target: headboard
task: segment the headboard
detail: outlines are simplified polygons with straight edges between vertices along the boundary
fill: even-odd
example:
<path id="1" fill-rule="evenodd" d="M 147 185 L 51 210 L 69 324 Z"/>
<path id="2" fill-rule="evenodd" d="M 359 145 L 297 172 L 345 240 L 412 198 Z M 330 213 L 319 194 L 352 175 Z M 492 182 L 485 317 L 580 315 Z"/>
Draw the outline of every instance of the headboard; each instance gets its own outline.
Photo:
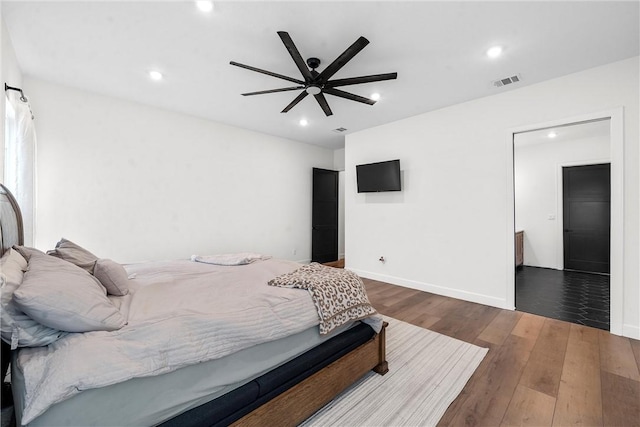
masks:
<path id="1" fill-rule="evenodd" d="M 2 183 L 0 186 L 0 257 L 10 248 L 14 245 L 24 245 L 24 240 L 22 216 L 16 200 L 7 188 Z M 10 346 L 1 340 L 0 360 L 1 360 L 0 382 L 3 382 L 10 362 Z M 4 384 L 2 384 L 2 396 L 4 401 L 6 390 Z"/>
<path id="2" fill-rule="evenodd" d="M 24 245 L 24 237 L 22 217 L 17 201 L 7 188 L 2 184 L 0 184 L 0 256 L 7 250 L 14 245 Z"/>

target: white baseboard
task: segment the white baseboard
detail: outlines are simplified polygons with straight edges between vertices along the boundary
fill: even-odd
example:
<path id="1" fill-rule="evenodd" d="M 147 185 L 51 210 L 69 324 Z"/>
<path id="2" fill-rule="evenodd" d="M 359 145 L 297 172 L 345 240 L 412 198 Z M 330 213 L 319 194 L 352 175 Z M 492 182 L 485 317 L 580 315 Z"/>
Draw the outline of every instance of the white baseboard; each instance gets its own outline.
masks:
<path id="1" fill-rule="evenodd" d="M 640 340 L 640 327 L 636 325 L 624 324 L 622 330 L 622 335 L 626 337 L 631 338 L 638 340 Z"/>
<path id="2" fill-rule="evenodd" d="M 348 269 L 363 277 L 409 288 L 431 293 L 472 302 L 509 310 L 515 310 L 507 305 L 506 299 L 502 299 L 486 295 L 469 292 L 417 281 L 390 276 L 380 274 L 351 268 Z"/>

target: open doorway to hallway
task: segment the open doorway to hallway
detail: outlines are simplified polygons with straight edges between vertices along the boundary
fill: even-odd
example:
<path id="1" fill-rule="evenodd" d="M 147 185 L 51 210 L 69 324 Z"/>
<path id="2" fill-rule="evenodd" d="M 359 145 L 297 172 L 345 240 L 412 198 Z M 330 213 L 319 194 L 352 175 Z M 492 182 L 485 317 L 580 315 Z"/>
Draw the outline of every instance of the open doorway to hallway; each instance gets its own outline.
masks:
<path id="1" fill-rule="evenodd" d="M 609 119 L 604 119 L 514 134 L 514 163 L 515 219 L 516 232 L 522 232 L 522 264 L 516 270 L 515 306 L 519 310 L 607 330 L 610 330 L 610 284 L 609 269 L 610 247 L 610 199 L 611 185 L 609 168 L 611 148 Z"/>

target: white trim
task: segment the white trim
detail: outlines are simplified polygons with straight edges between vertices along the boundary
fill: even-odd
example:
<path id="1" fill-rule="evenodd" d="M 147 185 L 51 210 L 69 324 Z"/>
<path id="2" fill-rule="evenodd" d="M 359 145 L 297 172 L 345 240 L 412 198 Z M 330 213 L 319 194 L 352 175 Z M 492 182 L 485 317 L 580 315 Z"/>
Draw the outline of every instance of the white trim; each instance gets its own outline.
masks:
<path id="1" fill-rule="evenodd" d="M 618 108 L 518 127 L 509 129 L 505 137 L 505 145 L 507 160 L 507 175 L 506 194 L 509 211 L 507 217 L 505 232 L 505 239 L 507 251 L 506 266 L 506 278 L 507 288 L 505 294 L 505 305 L 511 309 L 515 309 L 515 259 L 514 240 L 515 222 L 514 167 L 513 144 L 514 134 L 569 124 L 589 121 L 610 118 L 611 186 L 611 230 L 610 319 L 610 330 L 612 334 L 628 336 L 634 334 L 635 326 L 627 325 L 623 328 L 624 306 L 623 258 L 624 252 L 624 182 L 623 178 L 624 166 L 624 106 Z"/>
<path id="2" fill-rule="evenodd" d="M 362 277 L 405 287 L 435 294 L 491 306 L 504 309 L 508 309 L 507 305 L 505 300 L 491 296 L 458 290 L 433 284 L 415 281 L 381 274 L 357 269 L 347 268 L 351 271 Z"/>
<path id="3" fill-rule="evenodd" d="M 624 324 L 622 330 L 622 335 L 626 337 L 632 338 L 638 340 L 640 340 L 640 327 L 636 325 Z"/>
<path id="4" fill-rule="evenodd" d="M 557 188 L 556 213 L 556 266 L 558 270 L 564 270 L 564 235 L 563 230 L 564 226 L 563 221 L 564 217 L 563 204 L 563 167 L 583 166 L 601 164 L 610 164 L 612 159 L 608 158 L 606 159 L 598 159 L 579 161 L 572 161 L 562 162 L 557 164 L 557 169 L 556 184 Z M 609 146 L 611 146 L 610 136 L 609 138 Z"/>

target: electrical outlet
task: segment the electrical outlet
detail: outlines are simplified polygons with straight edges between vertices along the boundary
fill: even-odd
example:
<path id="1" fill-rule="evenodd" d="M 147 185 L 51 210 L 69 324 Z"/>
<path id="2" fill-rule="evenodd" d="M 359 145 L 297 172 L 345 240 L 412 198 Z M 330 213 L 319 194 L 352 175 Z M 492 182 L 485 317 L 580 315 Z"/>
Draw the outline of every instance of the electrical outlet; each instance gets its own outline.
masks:
<path id="1" fill-rule="evenodd" d="M 297 248 L 293 248 L 292 253 L 292 255 L 297 255 Z"/>

